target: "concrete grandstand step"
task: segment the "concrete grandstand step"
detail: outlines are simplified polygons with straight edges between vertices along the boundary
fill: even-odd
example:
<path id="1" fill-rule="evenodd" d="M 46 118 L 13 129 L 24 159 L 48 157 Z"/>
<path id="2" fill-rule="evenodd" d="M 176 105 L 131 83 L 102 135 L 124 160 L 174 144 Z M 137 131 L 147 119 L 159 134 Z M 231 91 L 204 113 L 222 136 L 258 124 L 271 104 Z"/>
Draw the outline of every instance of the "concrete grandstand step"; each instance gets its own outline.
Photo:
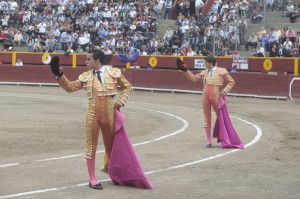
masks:
<path id="1" fill-rule="evenodd" d="M 266 23 L 265 28 L 268 29 L 272 28 L 277 27 L 281 30 L 283 30 L 283 29 L 285 26 L 292 27 L 292 30 L 293 28 L 296 32 L 299 31 L 300 31 L 300 24 L 298 23 Z"/>
<path id="2" fill-rule="evenodd" d="M 245 51 L 239 51 L 240 55 L 240 57 L 247 57 L 251 56 L 252 52 L 251 51 L 247 51 L 243 50 Z"/>
<path id="3" fill-rule="evenodd" d="M 158 19 L 158 24 L 175 24 L 176 21 L 174 20 L 168 20 L 160 19 L 159 21 Z"/>
<path id="4" fill-rule="evenodd" d="M 247 27 L 247 32 L 245 36 L 245 37 L 247 40 L 252 32 L 253 32 L 257 33 L 261 27 L 262 26 L 264 26 L 267 31 L 271 29 L 269 28 L 274 28 L 278 27 L 281 30 L 283 30 L 283 27 L 286 26 L 292 27 L 295 31 L 300 31 L 300 19 L 296 19 L 295 23 L 291 23 L 289 19 L 290 18 L 283 18 L 282 16 L 283 12 L 281 11 L 275 11 L 273 12 L 266 12 L 265 14 L 266 18 L 263 20 L 262 20 L 260 24 L 252 24 L 250 20 L 248 19 L 247 18 L 248 29 Z"/>
<path id="5" fill-rule="evenodd" d="M 240 45 L 239 47 L 239 51 L 246 51 L 245 45 Z"/>
<path id="6" fill-rule="evenodd" d="M 267 18 L 266 17 L 265 22 L 270 23 L 291 23 L 290 20 L 290 18 L 283 18 L 282 16 L 278 18 Z M 298 27 L 300 23 L 300 20 L 296 19 L 295 21 L 296 25 L 298 22 Z"/>
<path id="7" fill-rule="evenodd" d="M 19 52 L 28 52 L 28 47 L 14 47 L 14 51 Z"/>
<path id="8" fill-rule="evenodd" d="M 265 12 L 265 17 L 268 18 L 276 18 L 284 16 L 283 15 L 283 11 L 273 11 L 275 12 L 268 11 L 270 12 Z"/>
<path id="9" fill-rule="evenodd" d="M 160 19 L 162 20 L 158 20 L 157 29 L 157 33 L 156 35 L 160 38 L 162 38 L 164 35 L 166 31 L 169 27 L 172 28 L 174 28 L 176 26 L 175 21 L 176 20 L 166 20 Z"/>

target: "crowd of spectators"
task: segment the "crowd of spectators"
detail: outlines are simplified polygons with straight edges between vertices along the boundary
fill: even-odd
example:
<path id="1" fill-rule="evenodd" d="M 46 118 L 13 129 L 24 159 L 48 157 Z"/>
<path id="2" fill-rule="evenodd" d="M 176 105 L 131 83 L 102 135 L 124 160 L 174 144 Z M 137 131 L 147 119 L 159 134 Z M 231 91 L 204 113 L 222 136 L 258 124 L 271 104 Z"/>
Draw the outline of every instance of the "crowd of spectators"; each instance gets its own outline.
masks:
<path id="1" fill-rule="evenodd" d="M 189 56 L 196 55 L 207 55 L 213 53 L 217 55 L 236 55 L 241 46 L 245 47 L 247 51 L 251 45 L 252 56 L 268 56 L 265 52 L 269 52 L 271 56 L 299 56 L 299 40 L 300 34 L 291 28 L 285 27 L 281 31 L 278 27 L 267 30 L 263 29 L 252 33 L 248 40 L 245 37 L 248 28 L 247 19 L 252 23 L 258 24 L 262 24 L 263 16 L 262 9 L 266 9 L 267 12 L 282 11 L 286 17 L 294 17 L 292 23 L 294 22 L 296 12 L 300 13 L 299 6 L 293 6 L 294 10 L 292 13 L 285 12 L 292 3 L 291 1 L 285 3 L 280 1 L 276 1 L 270 0 L 266 1 L 266 7 L 263 6 L 263 1 L 241 0 L 229 1 L 231 0 L 215 0 L 208 15 L 203 17 L 201 13 L 192 16 L 184 12 L 184 2 L 175 1 L 177 18 L 175 29 L 168 29 L 163 38 L 166 42 L 164 49 L 172 49 L 173 55 L 185 55 Z M 278 53 L 271 53 L 275 45 L 279 49 L 281 44 L 285 49 L 282 54 L 282 50 L 278 50 Z M 203 0 L 196 0 L 196 5 L 203 6 Z M 293 46 L 290 46 L 290 40 Z M 297 45 L 298 51 L 296 50 Z"/>
<path id="2" fill-rule="evenodd" d="M 28 51 L 33 52 L 56 52 L 81 53 L 93 48 L 102 48 L 107 53 L 128 53 L 133 49 L 140 49 L 142 44 L 150 42 L 156 35 L 157 18 L 162 9 L 163 1 L 148 0 L 122 1 L 76 0 L 24 0 L 21 6 L 14 0 L 0 0 L 0 7 L 1 24 L 0 41 L 6 50 L 13 46 L 16 47 L 28 47 Z"/>
<path id="3" fill-rule="evenodd" d="M 265 56 L 267 51 L 272 56 L 299 56 L 299 41 L 300 34 L 288 27 L 282 31 L 277 27 L 268 31 L 262 30 L 256 33 L 252 33 L 248 40 L 245 37 L 248 25 L 245 19 L 250 19 L 251 23 L 262 23 L 263 0 L 215 0 L 207 16 L 203 16 L 199 11 L 205 2 L 201 0 L 195 0 L 196 13 L 190 13 L 190 0 L 184 0 L 86 0 L 24 0 L 21 5 L 15 0 L 0 0 L 0 44 L 3 50 L 9 50 L 15 47 L 27 47 L 29 52 L 48 52 L 81 53 L 87 52 L 89 49 L 100 48 L 107 54 L 129 54 L 133 53 L 161 55 L 181 55 L 192 56 L 213 54 L 218 55 L 235 54 L 241 45 L 245 46 L 247 51 L 250 45 L 254 56 Z M 290 3 L 283 0 L 266 0 L 267 11 L 282 10 L 284 17 L 289 17 L 292 24 L 297 19 L 296 12 L 300 13 L 299 7 Z M 158 38 L 157 31 L 158 19 L 171 19 L 171 7 L 175 7 L 177 19 L 175 24 L 170 26 L 162 37 Z M 275 45 L 277 49 L 278 53 L 273 53 Z M 286 51 L 280 50 L 281 44 Z M 296 45 L 298 49 L 298 53 L 294 50 Z"/>
<path id="4" fill-rule="evenodd" d="M 252 48 L 252 55 L 257 56 L 281 57 L 298 57 L 299 55 L 300 46 L 299 42 L 300 38 L 300 32 L 296 32 L 292 27 L 285 26 L 282 31 L 278 27 L 272 28 L 268 31 L 262 26 L 258 32 L 256 33 L 253 32 L 249 37 L 248 41 L 246 44 L 246 49 L 247 51 L 250 45 Z"/>

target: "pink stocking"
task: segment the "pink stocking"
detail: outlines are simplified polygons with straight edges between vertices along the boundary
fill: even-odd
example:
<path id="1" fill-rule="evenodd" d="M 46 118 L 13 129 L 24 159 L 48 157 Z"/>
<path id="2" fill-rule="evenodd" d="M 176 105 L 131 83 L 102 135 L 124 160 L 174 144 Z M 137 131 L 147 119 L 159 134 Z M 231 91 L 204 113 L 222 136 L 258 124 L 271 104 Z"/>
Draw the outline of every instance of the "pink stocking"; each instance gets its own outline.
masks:
<path id="1" fill-rule="evenodd" d="M 205 128 L 206 132 L 207 140 L 207 144 L 211 144 L 211 128 L 207 128 L 209 127 Z"/>
<path id="2" fill-rule="evenodd" d="M 93 159 L 87 159 L 87 165 L 89 176 L 89 182 L 93 185 L 97 184 L 98 182 L 95 175 L 95 157 L 91 158 Z"/>

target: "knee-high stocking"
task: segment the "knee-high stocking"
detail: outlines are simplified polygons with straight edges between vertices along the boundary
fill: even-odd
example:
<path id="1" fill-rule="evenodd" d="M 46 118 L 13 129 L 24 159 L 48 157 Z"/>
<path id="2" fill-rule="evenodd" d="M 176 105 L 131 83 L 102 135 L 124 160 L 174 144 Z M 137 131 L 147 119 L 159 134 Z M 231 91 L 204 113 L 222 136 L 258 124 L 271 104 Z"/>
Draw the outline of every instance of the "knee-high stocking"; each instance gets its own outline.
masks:
<path id="1" fill-rule="evenodd" d="M 207 138 L 207 144 L 211 144 L 211 128 L 206 127 L 205 129 Z"/>
<path id="2" fill-rule="evenodd" d="M 89 182 L 93 185 L 97 184 L 98 182 L 95 175 L 95 157 L 91 158 L 93 159 L 87 159 L 87 165 L 89 176 Z"/>

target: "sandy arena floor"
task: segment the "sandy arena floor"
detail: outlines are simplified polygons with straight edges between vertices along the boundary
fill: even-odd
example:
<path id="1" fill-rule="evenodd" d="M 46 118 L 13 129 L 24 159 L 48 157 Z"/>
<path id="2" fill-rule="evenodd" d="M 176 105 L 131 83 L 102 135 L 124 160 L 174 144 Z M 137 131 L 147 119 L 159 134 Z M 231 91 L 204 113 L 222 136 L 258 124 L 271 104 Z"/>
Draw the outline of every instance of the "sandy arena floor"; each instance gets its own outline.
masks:
<path id="1" fill-rule="evenodd" d="M 87 106 L 87 101 L 84 91 L 80 91 L 70 94 L 57 87 L 14 86 L 0 85 L 0 102 L 1 106 L 0 135 L 0 198 L 73 199 L 91 199 L 95 198 L 120 199 L 126 198 L 133 199 L 147 198 L 152 199 L 212 199 L 216 198 L 225 199 L 296 199 L 300 198 L 300 130 L 300 105 L 291 100 L 280 100 L 260 99 L 237 97 L 229 97 L 227 105 L 235 128 L 246 147 L 244 150 L 220 149 L 215 139 L 212 150 L 205 148 L 205 133 L 202 127 L 203 119 L 201 108 L 201 95 L 161 93 L 153 92 L 133 91 L 126 107 L 121 110 L 126 116 L 126 122 L 125 126 L 149 180 L 154 186 L 154 190 L 146 190 L 129 187 L 114 186 L 105 174 L 98 172 L 96 177 L 103 181 L 104 191 L 93 190 L 87 187 L 88 177 L 85 161 L 83 157 L 85 141 L 85 114 Z M 102 163 L 103 147 L 101 138 L 98 145 L 97 164 L 98 171 Z"/>

